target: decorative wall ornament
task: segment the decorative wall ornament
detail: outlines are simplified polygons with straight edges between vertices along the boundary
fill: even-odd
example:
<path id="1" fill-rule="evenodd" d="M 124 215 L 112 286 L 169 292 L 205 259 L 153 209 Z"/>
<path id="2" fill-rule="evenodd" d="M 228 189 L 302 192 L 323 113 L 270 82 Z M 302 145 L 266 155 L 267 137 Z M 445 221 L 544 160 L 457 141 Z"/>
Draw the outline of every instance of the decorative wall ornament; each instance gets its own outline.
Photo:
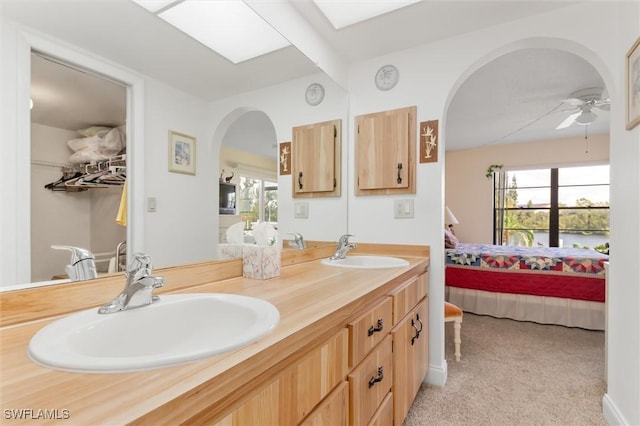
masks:
<path id="1" fill-rule="evenodd" d="M 196 138 L 192 136 L 169 130 L 169 166 L 168 168 L 170 172 L 180 173 L 194 175 L 196 174 Z"/>
<path id="2" fill-rule="evenodd" d="M 286 175 L 291 175 L 291 141 L 285 142 L 280 143 L 279 156 L 279 173 L 281 176 Z"/>
<path id="3" fill-rule="evenodd" d="M 627 76 L 626 81 L 626 97 L 627 101 L 626 110 L 626 129 L 631 130 L 640 123 L 640 36 L 635 42 L 626 55 L 626 72 Z"/>
<path id="4" fill-rule="evenodd" d="M 503 166 L 502 164 L 493 164 L 489 166 L 485 175 L 488 178 L 486 179 L 490 179 L 493 177 L 494 173 L 501 170 Z"/>
<path id="5" fill-rule="evenodd" d="M 439 142 L 438 137 L 438 120 L 431 120 L 431 121 L 420 122 L 420 163 L 430 163 L 438 161 L 438 146 Z"/>

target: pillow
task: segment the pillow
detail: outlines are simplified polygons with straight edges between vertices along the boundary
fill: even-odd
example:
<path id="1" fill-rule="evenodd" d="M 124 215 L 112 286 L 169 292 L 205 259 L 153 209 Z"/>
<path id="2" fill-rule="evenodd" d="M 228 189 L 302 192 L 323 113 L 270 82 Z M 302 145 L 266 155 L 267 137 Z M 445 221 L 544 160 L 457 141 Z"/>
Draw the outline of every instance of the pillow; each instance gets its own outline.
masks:
<path id="1" fill-rule="evenodd" d="M 444 241 L 445 245 L 445 249 L 457 248 L 456 247 L 459 242 L 457 238 L 450 229 L 445 229 L 445 237 Z"/>

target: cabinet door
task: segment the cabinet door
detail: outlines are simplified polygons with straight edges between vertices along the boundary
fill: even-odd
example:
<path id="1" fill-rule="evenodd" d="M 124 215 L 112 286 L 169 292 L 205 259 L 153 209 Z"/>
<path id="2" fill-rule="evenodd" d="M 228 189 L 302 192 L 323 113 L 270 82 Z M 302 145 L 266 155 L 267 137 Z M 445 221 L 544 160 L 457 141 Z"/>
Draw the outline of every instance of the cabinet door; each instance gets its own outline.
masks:
<path id="1" fill-rule="evenodd" d="M 356 138 L 355 151 L 356 173 L 356 195 L 402 193 L 415 193 L 415 179 L 416 107 L 409 107 L 400 109 L 364 115 L 356 117 Z"/>
<path id="2" fill-rule="evenodd" d="M 234 426 L 249 425 L 253 426 L 296 425 L 312 412 L 316 406 L 342 382 L 347 375 L 348 341 L 348 330 L 344 328 L 325 343 L 310 352 L 288 368 L 272 382 L 260 389 L 249 399 L 215 425 L 220 426 Z"/>
<path id="3" fill-rule="evenodd" d="M 301 424 L 301 426 L 322 426 L 326 425 L 337 426 L 347 426 L 349 419 L 349 393 L 348 382 L 343 382 L 326 398 L 322 402 Z"/>
<path id="4" fill-rule="evenodd" d="M 394 370 L 393 385 L 394 425 L 402 425 L 405 417 L 408 412 L 428 370 L 428 298 L 424 298 L 408 315 L 404 317 L 391 333 L 393 340 L 393 366 Z"/>
<path id="5" fill-rule="evenodd" d="M 293 196 L 312 195 L 318 195 L 322 194 L 339 196 L 340 170 L 340 120 L 326 122 L 302 126 L 293 128 L 292 143 L 292 176 Z"/>

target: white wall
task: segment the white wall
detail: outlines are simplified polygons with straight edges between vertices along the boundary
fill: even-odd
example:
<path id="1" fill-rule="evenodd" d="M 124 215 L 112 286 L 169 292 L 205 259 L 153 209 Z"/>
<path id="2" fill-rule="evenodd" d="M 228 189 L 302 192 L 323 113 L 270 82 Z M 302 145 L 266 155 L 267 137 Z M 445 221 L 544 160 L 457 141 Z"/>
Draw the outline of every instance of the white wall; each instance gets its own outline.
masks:
<path id="1" fill-rule="evenodd" d="M 488 167 L 493 164 L 502 164 L 504 170 L 512 170 L 602 164 L 609 164 L 609 135 L 591 135 L 587 142 L 581 137 L 501 145 L 493 145 L 472 149 L 447 151 L 445 157 L 446 166 L 445 179 L 445 196 L 446 204 L 452 211 L 460 223 L 455 226 L 456 237 L 462 242 L 491 244 L 493 240 L 493 179 L 486 179 L 485 175 Z"/>

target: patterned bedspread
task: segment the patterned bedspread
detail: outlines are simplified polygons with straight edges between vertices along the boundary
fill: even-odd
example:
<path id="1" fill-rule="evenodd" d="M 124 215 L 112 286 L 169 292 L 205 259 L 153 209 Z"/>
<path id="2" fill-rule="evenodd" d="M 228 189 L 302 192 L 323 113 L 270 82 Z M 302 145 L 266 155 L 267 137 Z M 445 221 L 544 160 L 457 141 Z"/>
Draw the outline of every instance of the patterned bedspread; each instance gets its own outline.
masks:
<path id="1" fill-rule="evenodd" d="M 446 264 L 474 267 L 486 269 L 519 270 L 561 272 L 572 274 L 592 274 L 605 276 L 604 262 L 608 261 L 608 256 L 589 249 L 544 247 L 520 247 L 459 243 L 455 249 L 446 249 Z"/>
<path id="2" fill-rule="evenodd" d="M 517 247 L 459 243 L 456 249 L 445 249 L 445 284 L 448 286 L 495 292 L 566 298 L 600 302 L 605 302 L 605 270 L 604 263 L 608 261 L 608 256 L 591 250 L 569 248 Z"/>

